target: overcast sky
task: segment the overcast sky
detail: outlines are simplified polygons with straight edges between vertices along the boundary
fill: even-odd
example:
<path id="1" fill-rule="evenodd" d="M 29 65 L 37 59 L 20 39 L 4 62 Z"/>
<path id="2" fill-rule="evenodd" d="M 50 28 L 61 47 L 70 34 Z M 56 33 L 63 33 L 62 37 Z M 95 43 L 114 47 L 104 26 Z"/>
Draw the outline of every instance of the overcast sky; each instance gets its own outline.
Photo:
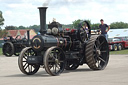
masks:
<path id="1" fill-rule="evenodd" d="M 73 21 L 77 19 L 90 19 L 92 23 L 99 23 L 99 21 L 102 17 L 105 21 L 105 23 L 109 24 L 113 22 L 120 21 L 127 22 L 128 24 L 128 0 L 48 0 L 50 1 L 46 0 L 0 0 L 0 9 L 3 13 L 3 16 L 5 20 L 5 24 L 4 26 L 12 25 L 17 26 L 24 25 L 22 26 L 27 26 L 34 25 L 34 24 L 38 25 L 40 24 L 39 19 L 39 10 L 36 8 L 41 6 L 46 5 L 50 8 L 47 9 L 47 17 L 46 19 L 48 24 L 49 20 L 51 22 L 53 18 L 56 18 L 57 21 L 63 24 L 71 24 L 72 22 Z"/>

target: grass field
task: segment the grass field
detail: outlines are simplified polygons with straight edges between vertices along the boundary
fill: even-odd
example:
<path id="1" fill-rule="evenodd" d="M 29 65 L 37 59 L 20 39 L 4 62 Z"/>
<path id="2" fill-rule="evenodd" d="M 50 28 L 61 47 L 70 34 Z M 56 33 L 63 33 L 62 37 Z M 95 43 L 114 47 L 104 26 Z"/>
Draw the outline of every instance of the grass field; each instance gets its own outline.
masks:
<path id="1" fill-rule="evenodd" d="M 124 49 L 126 50 L 116 51 L 110 51 L 110 55 L 113 54 L 118 54 L 116 55 L 121 54 L 128 54 L 128 49 Z M 0 55 L 2 55 L 2 48 L 0 48 Z"/>
<path id="2" fill-rule="evenodd" d="M 110 51 L 110 54 L 118 54 L 116 55 L 121 54 L 128 54 L 128 49 L 124 49 L 126 50 L 116 51 Z"/>
<path id="3" fill-rule="evenodd" d="M 2 48 L 0 48 L 0 55 L 2 55 Z"/>

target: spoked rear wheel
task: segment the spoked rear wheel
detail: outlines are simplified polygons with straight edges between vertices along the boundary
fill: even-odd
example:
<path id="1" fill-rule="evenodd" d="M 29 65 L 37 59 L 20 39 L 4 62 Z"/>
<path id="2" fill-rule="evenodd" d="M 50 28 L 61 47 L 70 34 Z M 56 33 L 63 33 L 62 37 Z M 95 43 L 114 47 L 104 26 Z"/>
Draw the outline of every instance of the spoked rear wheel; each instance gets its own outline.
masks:
<path id="1" fill-rule="evenodd" d="M 12 56 L 14 53 L 14 45 L 10 42 L 6 42 L 3 46 L 2 51 L 3 49 L 3 54 L 8 57 Z"/>
<path id="2" fill-rule="evenodd" d="M 22 73 L 29 75 L 32 75 L 36 73 L 39 69 L 40 65 L 38 64 L 29 64 L 27 61 L 28 57 L 32 56 L 36 56 L 36 54 L 32 49 L 31 47 L 27 47 L 23 49 L 18 59 L 18 64 L 20 69 Z"/>
<path id="3" fill-rule="evenodd" d="M 47 73 L 53 76 L 60 75 L 58 74 L 62 73 L 65 67 L 65 56 L 62 50 L 58 47 L 53 47 L 49 48 L 45 53 L 44 58 L 44 66 Z"/>
<path id="4" fill-rule="evenodd" d="M 88 43 L 87 42 L 86 49 L 85 54 L 86 52 L 85 57 L 86 55 L 86 61 L 89 67 L 93 70 L 101 70 L 105 68 L 107 66 L 109 58 L 109 49 L 108 44 L 104 36 L 98 36 L 94 35 L 96 36 L 92 36 Z"/>

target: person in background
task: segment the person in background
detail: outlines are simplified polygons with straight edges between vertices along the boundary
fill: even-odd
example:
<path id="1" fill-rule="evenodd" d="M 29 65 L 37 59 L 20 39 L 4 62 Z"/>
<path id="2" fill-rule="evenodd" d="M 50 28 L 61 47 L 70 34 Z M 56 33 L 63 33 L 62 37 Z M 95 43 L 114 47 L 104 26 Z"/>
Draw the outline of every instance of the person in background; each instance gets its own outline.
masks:
<path id="1" fill-rule="evenodd" d="M 102 34 L 106 39 L 108 42 L 108 36 L 107 32 L 110 30 L 110 26 L 109 26 L 106 24 L 104 24 L 104 20 L 102 19 L 100 20 L 101 24 L 99 26 L 101 32 L 101 36 Z M 107 28 L 108 28 L 108 29 L 107 30 Z"/>

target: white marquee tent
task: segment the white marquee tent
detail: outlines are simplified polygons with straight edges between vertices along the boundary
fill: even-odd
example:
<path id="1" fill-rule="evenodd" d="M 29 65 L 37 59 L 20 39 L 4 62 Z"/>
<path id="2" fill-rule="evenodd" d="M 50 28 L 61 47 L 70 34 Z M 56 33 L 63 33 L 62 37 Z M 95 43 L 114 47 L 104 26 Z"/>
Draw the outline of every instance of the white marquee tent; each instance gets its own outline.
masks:
<path id="1" fill-rule="evenodd" d="M 128 37 L 128 28 L 124 28 L 126 29 L 110 29 L 108 33 L 108 38 L 121 37 Z"/>

